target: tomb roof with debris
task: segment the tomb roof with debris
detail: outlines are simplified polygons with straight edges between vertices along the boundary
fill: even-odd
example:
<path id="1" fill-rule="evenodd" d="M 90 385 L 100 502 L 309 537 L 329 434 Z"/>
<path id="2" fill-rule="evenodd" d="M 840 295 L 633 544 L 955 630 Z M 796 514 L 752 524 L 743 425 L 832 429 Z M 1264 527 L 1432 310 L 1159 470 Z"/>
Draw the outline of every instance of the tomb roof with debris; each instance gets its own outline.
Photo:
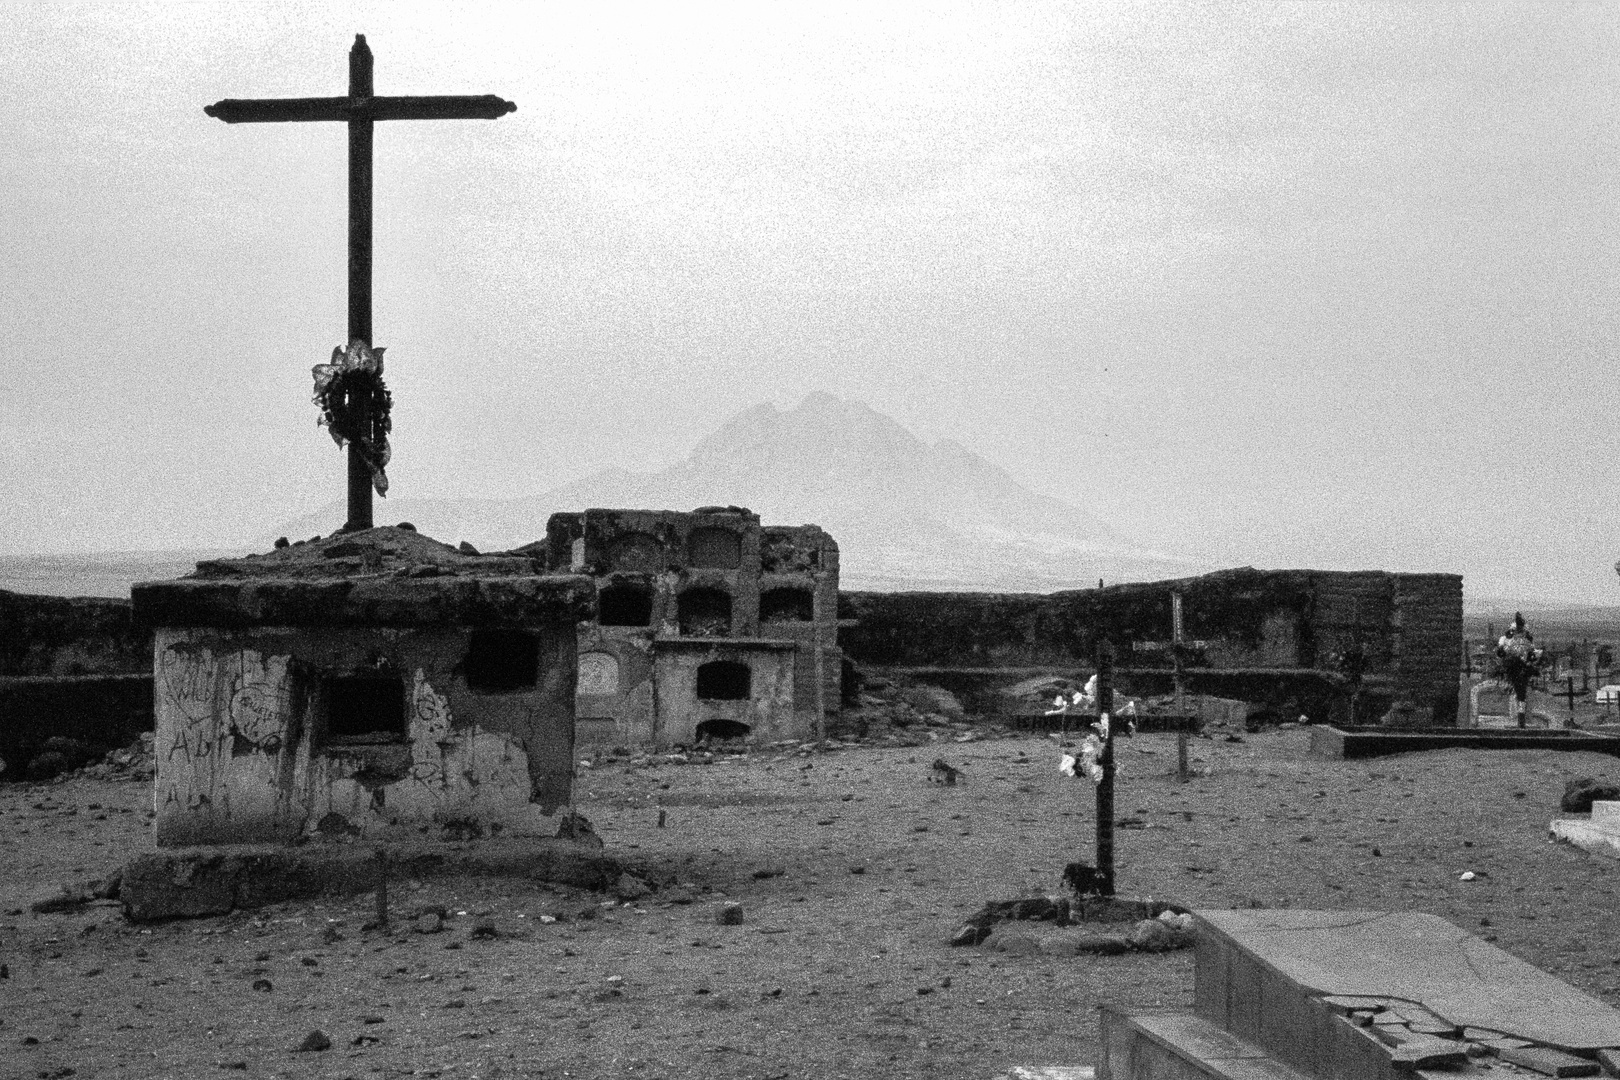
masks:
<path id="1" fill-rule="evenodd" d="M 543 545 L 484 555 L 465 544 L 455 547 L 396 525 L 317 538 L 242 557 L 201 562 L 190 576 L 169 581 L 137 583 L 131 591 L 137 620 L 148 626 L 338 625 L 523 625 L 590 618 L 594 612 L 595 590 L 590 578 L 544 570 Z"/>

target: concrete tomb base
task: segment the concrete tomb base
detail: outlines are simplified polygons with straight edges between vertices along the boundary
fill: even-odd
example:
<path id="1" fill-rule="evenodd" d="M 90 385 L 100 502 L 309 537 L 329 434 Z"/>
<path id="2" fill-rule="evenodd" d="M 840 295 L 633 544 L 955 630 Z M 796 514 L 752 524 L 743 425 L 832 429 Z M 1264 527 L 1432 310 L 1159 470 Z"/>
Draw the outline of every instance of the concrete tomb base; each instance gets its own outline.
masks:
<path id="1" fill-rule="evenodd" d="M 1620 1045 L 1620 1012 L 1435 916 L 1415 912 L 1196 911 L 1195 1014 L 1104 1008 L 1102 1023 L 1103 1058 L 1097 1080 L 1393 1080 L 1408 1073 L 1436 1076 L 1596 1075 Z"/>
<path id="2" fill-rule="evenodd" d="M 352 895 L 377 889 L 383 866 L 376 845 L 316 843 L 293 847 L 272 844 L 201 847 L 139 855 L 123 868 L 118 896 L 129 919 L 136 922 L 223 915 L 235 910 L 327 895 Z M 563 840 L 486 840 L 462 845 L 434 841 L 385 845 L 388 880 L 395 883 L 424 878 L 477 875 L 501 876 L 601 890 L 615 886 L 625 869 L 594 846 Z"/>
<path id="3" fill-rule="evenodd" d="M 1575 819 L 1555 819 L 1550 826 L 1550 838 L 1565 841 L 1592 853 L 1620 859 L 1620 802 L 1598 800 L 1593 802 L 1589 820 Z"/>
<path id="4" fill-rule="evenodd" d="M 1570 751 L 1591 751 L 1620 757 L 1620 739 L 1611 734 L 1579 730 L 1444 728 L 1413 730 L 1395 730 L 1384 728 L 1343 728 L 1331 726 L 1312 726 L 1310 752 L 1317 757 L 1349 759 L 1453 748 L 1497 750 L 1546 749 Z"/>

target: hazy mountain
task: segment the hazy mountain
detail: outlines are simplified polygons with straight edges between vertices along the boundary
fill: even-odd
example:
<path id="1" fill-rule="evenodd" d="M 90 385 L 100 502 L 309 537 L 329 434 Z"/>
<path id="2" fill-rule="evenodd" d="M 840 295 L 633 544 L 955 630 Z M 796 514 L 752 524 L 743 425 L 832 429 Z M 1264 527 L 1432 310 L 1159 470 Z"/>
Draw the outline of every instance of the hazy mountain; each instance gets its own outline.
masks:
<path id="1" fill-rule="evenodd" d="M 1114 581 L 1182 576 L 1209 568 L 1193 560 L 1147 550 L 1070 504 L 1031 492 L 1003 471 L 951 439 L 928 445 L 891 418 L 864 405 L 817 392 L 786 412 L 766 403 L 739 414 L 697 445 L 687 459 L 657 473 L 604 470 L 542 494 L 507 500 L 403 499 L 377 503 L 378 522 L 410 521 L 429 535 L 452 542 L 465 539 L 487 551 L 516 546 L 542 536 L 550 513 L 594 506 L 689 510 L 702 505 L 735 504 L 757 511 L 766 524 L 818 523 L 839 541 L 846 587 L 1054 589 Z M 287 524 L 278 533 L 297 539 L 330 530 L 343 514 L 336 502 L 320 513 Z"/>

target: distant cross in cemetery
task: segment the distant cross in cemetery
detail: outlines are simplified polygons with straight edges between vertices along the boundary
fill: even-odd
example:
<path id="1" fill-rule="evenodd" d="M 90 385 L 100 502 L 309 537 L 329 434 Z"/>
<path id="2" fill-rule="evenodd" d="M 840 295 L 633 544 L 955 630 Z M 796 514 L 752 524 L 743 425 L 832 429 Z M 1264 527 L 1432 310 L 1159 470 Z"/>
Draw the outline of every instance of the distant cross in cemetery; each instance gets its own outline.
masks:
<path id="1" fill-rule="evenodd" d="M 1189 715 L 1186 703 L 1185 672 L 1186 661 L 1208 647 L 1207 641 L 1184 639 L 1183 596 L 1179 590 L 1172 590 L 1171 595 L 1172 632 L 1170 641 L 1137 641 L 1132 644 L 1133 650 L 1145 652 L 1168 651 L 1172 656 L 1175 703 L 1174 710 L 1178 719 L 1178 779 L 1185 783 L 1190 777 L 1188 754 L 1188 735 L 1185 718 Z"/>
<path id="2" fill-rule="evenodd" d="M 348 125 L 349 222 L 348 227 L 348 344 L 359 343 L 369 350 L 372 344 L 372 162 L 373 126 L 375 121 L 423 119 L 496 119 L 516 109 L 515 104 L 494 95 L 377 97 L 373 93 L 373 56 L 363 35 L 357 35 L 349 56 L 349 93 L 347 97 L 263 99 L 224 99 L 204 108 L 206 114 L 229 123 L 341 121 Z M 373 523 L 371 469 L 357 440 L 350 438 L 348 449 L 348 517 L 345 531 L 371 528 Z"/>

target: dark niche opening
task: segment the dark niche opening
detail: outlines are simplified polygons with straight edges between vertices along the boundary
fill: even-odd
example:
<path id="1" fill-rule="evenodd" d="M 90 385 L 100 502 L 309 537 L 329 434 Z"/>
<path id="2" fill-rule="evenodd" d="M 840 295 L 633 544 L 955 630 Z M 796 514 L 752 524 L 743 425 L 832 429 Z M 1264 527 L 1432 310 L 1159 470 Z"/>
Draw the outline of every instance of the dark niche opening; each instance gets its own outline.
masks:
<path id="1" fill-rule="evenodd" d="M 740 551 L 741 543 L 738 534 L 730 530 L 713 527 L 700 527 L 691 532 L 688 543 L 689 564 L 694 568 L 735 569 L 739 567 L 741 560 Z"/>
<path id="2" fill-rule="evenodd" d="M 702 664 L 697 671 L 696 697 L 706 700 L 747 700 L 751 693 L 751 670 L 745 663 L 720 660 Z M 726 721 L 706 721 L 706 724 Z"/>
<path id="3" fill-rule="evenodd" d="M 687 590 L 679 595 L 677 606 L 680 634 L 688 636 L 722 636 L 730 633 L 731 621 L 731 597 L 721 590 L 700 587 Z"/>
<path id="4" fill-rule="evenodd" d="M 729 719 L 713 718 L 697 724 L 695 731 L 698 741 L 713 740 L 729 740 L 746 738 L 751 732 L 751 726 L 746 723 Z"/>
<path id="5" fill-rule="evenodd" d="M 397 675 L 384 672 L 325 677 L 322 684 L 326 716 L 325 741 L 330 744 L 358 744 L 400 742 L 406 740 L 407 730 L 405 682 Z"/>
<path id="6" fill-rule="evenodd" d="M 599 624 L 605 626 L 647 626 L 651 624 L 653 596 L 650 589 L 628 585 L 613 585 L 602 589 L 598 594 Z"/>
<path id="7" fill-rule="evenodd" d="M 814 621 L 814 605 L 813 594 L 808 590 L 796 588 L 776 588 L 765 591 L 760 597 L 760 620 L 766 622 L 783 622 Z"/>
<path id="8" fill-rule="evenodd" d="M 462 668 L 469 690 L 480 693 L 509 693 L 534 687 L 538 679 L 539 637 L 533 632 L 514 629 L 473 630 L 470 636 L 470 644 Z"/>

